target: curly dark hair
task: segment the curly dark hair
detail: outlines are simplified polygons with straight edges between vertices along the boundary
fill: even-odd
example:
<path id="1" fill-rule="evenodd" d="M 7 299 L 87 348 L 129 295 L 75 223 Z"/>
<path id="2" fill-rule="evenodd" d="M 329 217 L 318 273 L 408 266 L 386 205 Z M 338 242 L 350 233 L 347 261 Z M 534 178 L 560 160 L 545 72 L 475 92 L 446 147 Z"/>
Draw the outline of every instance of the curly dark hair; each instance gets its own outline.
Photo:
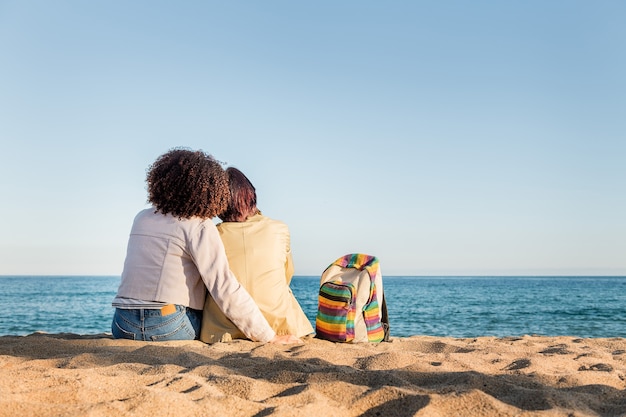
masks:
<path id="1" fill-rule="evenodd" d="M 184 148 L 174 148 L 158 158 L 148 169 L 146 178 L 148 193 L 148 201 L 153 204 L 157 211 L 165 214 L 169 213 L 180 218 L 190 218 L 195 216 L 203 218 L 210 218 L 215 217 L 226 209 L 229 199 L 229 188 L 227 176 L 219 161 L 200 150 L 195 151 Z"/>

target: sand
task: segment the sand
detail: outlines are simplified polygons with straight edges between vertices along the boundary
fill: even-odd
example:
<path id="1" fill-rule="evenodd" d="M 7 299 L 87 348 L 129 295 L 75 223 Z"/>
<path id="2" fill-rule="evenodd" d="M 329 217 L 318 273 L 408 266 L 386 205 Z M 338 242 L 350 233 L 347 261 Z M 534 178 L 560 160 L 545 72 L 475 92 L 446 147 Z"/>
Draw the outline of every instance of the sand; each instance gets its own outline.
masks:
<path id="1" fill-rule="evenodd" d="M 483 337 L 466 339 L 422 336 L 392 339 L 388 344 L 336 344 L 312 338 L 297 346 L 282 346 L 243 341 L 207 345 L 198 341 L 150 343 L 114 340 L 108 334 L 94 335 L 50 334 L 37 333 L 27 336 L 0 336 L 0 416 L 299 416 L 626 416 L 626 338 L 597 339 L 533 336 L 503 338 Z"/>

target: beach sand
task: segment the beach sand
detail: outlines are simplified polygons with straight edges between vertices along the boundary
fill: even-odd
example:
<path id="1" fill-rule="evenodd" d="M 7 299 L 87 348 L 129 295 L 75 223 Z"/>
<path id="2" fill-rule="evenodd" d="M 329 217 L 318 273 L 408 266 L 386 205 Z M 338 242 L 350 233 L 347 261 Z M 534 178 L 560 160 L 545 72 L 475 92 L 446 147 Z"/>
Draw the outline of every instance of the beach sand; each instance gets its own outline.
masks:
<path id="1" fill-rule="evenodd" d="M 115 340 L 109 335 L 37 334 L 0 337 L 0 416 L 299 416 L 626 416 L 626 338 L 594 339 L 543 336 L 458 338 L 419 336 L 392 339 L 388 344 L 337 344 L 307 337 L 303 345 L 283 346 L 241 341 L 208 345 L 198 341 L 150 343 Z"/>

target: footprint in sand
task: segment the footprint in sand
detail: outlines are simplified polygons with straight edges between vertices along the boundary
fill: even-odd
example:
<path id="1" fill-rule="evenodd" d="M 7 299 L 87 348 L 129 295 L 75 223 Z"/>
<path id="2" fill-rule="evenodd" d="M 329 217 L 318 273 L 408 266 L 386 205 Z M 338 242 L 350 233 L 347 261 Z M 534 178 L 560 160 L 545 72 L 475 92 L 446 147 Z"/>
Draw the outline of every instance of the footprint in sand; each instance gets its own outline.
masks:
<path id="1" fill-rule="evenodd" d="M 566 348 L 569 347 L 565 344 L 558 344 L 560 345 L 556 345 L 548 347 L 548 348 L 541 351 L 539 353 L 548 355 L 553 354 L 564 355 L 573 353 Z"/>
<path id="2" fill-rule="evenodd" d="M 613 367 L 607 364 L 599 363 L 600 364 L 595 364 L 588 367 L 583 365 L 577 370 L 582 371 L 594 371 L 607 372 L 611 372 L 613 371 Z"/>
<path id="3" fill-rule="evenodd" d="M 531 361 L 528 359 L 518 359 L 513 362 L 504 368 L 504 370 L 510 370 L 508 371 L 523 369 L 528 367 L 531 365 Z"/>

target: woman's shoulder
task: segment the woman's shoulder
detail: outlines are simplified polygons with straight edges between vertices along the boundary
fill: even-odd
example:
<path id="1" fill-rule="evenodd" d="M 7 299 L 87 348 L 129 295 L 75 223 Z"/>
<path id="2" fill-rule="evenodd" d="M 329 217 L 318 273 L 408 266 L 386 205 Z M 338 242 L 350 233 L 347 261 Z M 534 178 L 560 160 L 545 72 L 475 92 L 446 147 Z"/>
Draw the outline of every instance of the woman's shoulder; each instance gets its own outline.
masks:
<path id="1" fill-rule="evenodd" d="M 279 228 L 286 228 L 288 227 L 286 223 L 282 221 L 272 218 L 266 216 L 260 213 L 249 219 L 250 220 L 256 221 L 260 223 L 264 223 Z"/>
<path id="2" fill-rule="evenodd" d="M 279 220 L 269 217 L 259 212 L 249 217 L 243 222 L 222 222 L 218 223 L 217 227 L 230 227 L 238 225 L 242 226 L 248 224 L 246 225 L 257 224 L 269 224 L 280 225 L 278 224 L 286 225 L 285 223 Z"/>
<path id="3" fill-rule="evenodd" d="M 259 213 L 252 216 L 243 222 L 222 222 L 217 224 L 217 229 L 221 232 L 231 231 L 233 232 L 237 230 L 243 231 L 260 230 L 267 230 L 282 231 L 288 234 L 289 230 L 286 223 L 266 216 L 260 213 Z"/>

